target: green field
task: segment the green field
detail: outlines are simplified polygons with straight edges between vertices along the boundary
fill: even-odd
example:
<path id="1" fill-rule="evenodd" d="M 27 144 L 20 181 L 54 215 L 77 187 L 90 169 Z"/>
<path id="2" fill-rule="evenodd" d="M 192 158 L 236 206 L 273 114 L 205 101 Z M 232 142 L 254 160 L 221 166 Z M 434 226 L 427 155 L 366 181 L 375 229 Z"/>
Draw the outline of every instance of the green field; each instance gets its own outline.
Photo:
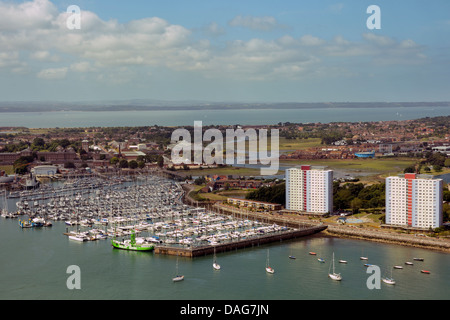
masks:
<path id="1" fill-rule="evenodd" d="M 314 160 L 294 160 L 280 161 L 280 164 L 287 165 L 293 164 L 297 165 L 304 164 L 308 164 L 318 166 L 327 166 L 331 169 L 342 169 L 356 171 L 372 172 L 380 174 L 395 173 L 402 171 L 407 167 L 415 164 L 417 160 L 410 158 L 379 158 L 381 159 L 374 158 L 360 159 L 357 158 L 353 159 L 336 159 Z"/>
<path id="2" fill-rule="evenodd" d="M 371 159 L 336 159 L 314 160 L 286 160 L 280 161 L 280 167 L 293 167 L 302 165 L 325 166 L 330 169 L 347 173 L 353 176 L 359 176 L 365 179 L 381 178 L 390 175 L 395 175 L 403 172 L 403 170 L 407 167 L 415 164 L 417 160 L 409 158 L 389 158 Z M 196 170 L 180 170 L 185 174 L 194 176 L 213 175 L 231 175 L 254 176 L 260 175 L 260 169 L 229 167 L 222 167 L 224 168 Z M 284 171 L 280 170 L 279 169 L 278 174 L 284 174 Z"/>
<path id="3" fill-rule="evenodd" d="M 260 170 L 251 168 L 242 168 L 229 166 L 227 167 L 216 168 L 208 169 L 202 169 L 184 170 L 180 170 L 176 171 L 188 175 L 197 176 L 214 175 L 232 175 L 247 176 L 251 176 L 260 175 Z"/>
<path id="4" fill-rule="evenodd" d="M 405 168 L 416 164 L 417 159 L 407 158 L 381 158 L 379 159 L 375 158 L 361 159 L 355 158 L 357 159 L 337 159 L 315 160 L 297 160 L 281 161 L 280 166 L 297 166 L 303 164 L 303 165 L 322 166 L 326 166 L 330 169 L 346 173 L 351 176 L 358 177 L 363 181 L 373 181 L 381 179 L 391 175 L 396 175 L 402 173 Z"/>
<path id="5" fill-rule="evenodd" d="M 306 149 L 308 148 L 321 146 L 321 140 L 320 138 L 298 139 L 292 139 L 280 138 L 279 141 L 279 148 L 280 152 L 284 150 L 299 150 Z"/>

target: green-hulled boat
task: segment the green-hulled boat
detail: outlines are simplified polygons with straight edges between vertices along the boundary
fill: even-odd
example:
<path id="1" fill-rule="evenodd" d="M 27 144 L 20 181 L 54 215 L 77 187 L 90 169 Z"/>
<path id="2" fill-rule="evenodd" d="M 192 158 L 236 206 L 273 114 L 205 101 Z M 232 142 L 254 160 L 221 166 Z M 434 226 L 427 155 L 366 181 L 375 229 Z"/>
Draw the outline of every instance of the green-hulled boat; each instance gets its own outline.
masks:
<path id="1" fill-rule="evenodd" d="M 138 244 L 136 243 L 135 232 L 136 231 L 132 230 L 131 239 L 128 241 L 119 241 L 115 239 L 112 239 L 111 242 L 112 246 L 115 248 L 126 250 L 137 251 L 150 251 L 154 249 L 154 245 L 152 244 Z"/>

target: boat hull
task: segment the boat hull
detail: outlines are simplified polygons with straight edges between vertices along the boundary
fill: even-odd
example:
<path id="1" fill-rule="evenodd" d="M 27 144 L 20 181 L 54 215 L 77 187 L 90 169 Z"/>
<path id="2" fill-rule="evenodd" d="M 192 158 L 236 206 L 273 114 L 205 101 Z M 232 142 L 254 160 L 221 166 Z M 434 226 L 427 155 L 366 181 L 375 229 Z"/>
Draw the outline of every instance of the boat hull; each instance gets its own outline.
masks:
<path id="1" fill-rule="evenodd" d="M 274 269 L 273 269 L 270 267 L 266 267 L 266 272 L 272 274 L 274 273 Z"/>
<path id="2" fill-rule="evenodd" d="M 395 280 L 386 278 L 384 278 L 382 279 L 384 283 L 392 285 L 395 285 L 396 281 L 395 283 Z"/>
<path id="3" fill-rule="evenodd" d="M 178 282 L 184 280 L 184 276 L 177 276 L 172 279 L 174 283 L 175 282 Z"/>
<path id="4" fill-rule="evenodd" d="M 127 244 L 123 244 L 119 242 L 115 241 L 112 241 L 112 246 L 115 248 L 124 250 L 135 251 L 151 251 L 155 248 L 154 247 L 153 245 L 149 246 L 144 246 Z"/>
<path id="5" fill-rule="evenodd" d="M 329 277 L 334 280 L 338 281 L 342 280 L 342 278 L 340 274 L 329 274 Z"/>

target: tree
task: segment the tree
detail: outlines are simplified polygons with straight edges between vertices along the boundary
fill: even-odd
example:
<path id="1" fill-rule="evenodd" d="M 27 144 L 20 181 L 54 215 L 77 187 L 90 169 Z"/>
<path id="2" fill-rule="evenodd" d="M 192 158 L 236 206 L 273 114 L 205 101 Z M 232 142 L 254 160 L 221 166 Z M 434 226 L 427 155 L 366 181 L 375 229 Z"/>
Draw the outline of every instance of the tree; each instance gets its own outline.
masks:
<path id="1" fill-rule="evenodd" d="M 110 164 L 115 165 L 119 162 L 119 158 L 115 157 L 112 157 L 110 160 Z"/>
<path id="2" fill-rule="evenodd" d="M 164 165 L 164 159 L 161 155 L 158 157 L 157 164 L 161 169 Z"/>
<path id="3" fill-rule="evenodd" d="M 31 147 L 32 150 L 41 150 L 45 148 L 45 143 L 44 139 L 37 137 L 33 140 Z"/>
<path id="4" fill-rule="evenodd" d="M 129 166 L 128 161 L 124 159 L 121 159 L 119 162 L 119 167 L 122 168 L 128 168 Z"/>
<path id="5" fill-rule="evenodd" d="M 444 163 L 445 168 L 446 167 L 450 167 L 450 158 L 447 158 Z"/>
<path id="6" fill-rule="evenodd" d="M 361 199 L 357 198 L 355 198 L 351 201 L 350 205 L 353 213 L 354 214 L 358 213 L 360 208 L 361 208 L 363 203 Z"/>
<path id="7" fill-rule="evenodd" d="M 20 156 L 13 164 L 14 172 L 19 174 L 23 174 L 27 173 L 28 169 L 28 165 L 34 161 L 34 157 L 32 156 Z"/>
<path id="8" fill-rule="evenodd" d="M 248 193 L 247 192 L 246 199 L 251 200 L 261 201 L 280 204 L 285 206 L 286 199 L 285 187 L 285 183 L 281 183 L 273 186 L 267 187 L 262 187 L 258 189 Z"/>
<path id="9" fill-rule="evenodd" d="M 410 167 L 406 167 L 404 170 L 404 173 L 414 173 L 415 171 L 415 170 L 414 166 L 408 166 Z"/>
<path id="10" fill-rule="evenodd" d="M 134 169 L 136 169 L 138 166 L 138 162 L 136 160 L 132 160 L 128 163 L 129 167 L 129 168 Z"/>
<path id="11" fill-rule="evenodd" d="M 75 168 L 75 164 L 72 162 L 67 162 L 65 163 L 64 164 L 64 168 L 69 168 L 67 169 L 74 168 Z"/>

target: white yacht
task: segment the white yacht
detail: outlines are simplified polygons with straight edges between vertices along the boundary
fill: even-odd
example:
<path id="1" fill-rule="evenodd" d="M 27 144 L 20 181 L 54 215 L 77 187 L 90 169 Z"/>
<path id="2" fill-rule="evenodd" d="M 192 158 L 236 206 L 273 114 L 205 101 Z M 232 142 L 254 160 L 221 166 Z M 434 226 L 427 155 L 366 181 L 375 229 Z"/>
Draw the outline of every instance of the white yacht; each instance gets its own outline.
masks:
<path id="1" fill-rule="evenodd" d="M 269 259 L 269 249 L 267 252 L 267 256 L 266 267 L 265 269 L 267 273 L 273 274 L 274 272 L 274 270 L 271 266 L 270 268 Z"/>
<path id="2" fill-rule="evenodd" d="M 342 280 L 342 276 L 338 273 L 335 272 L 334 258 L 334 254 L 333 252 L 333 258 L 331 266 L 330 264 L 330 271 L 331 269 L 332 267 L 332 273 L 331 271 L 329 272 L 329 276 L 331 279 L 339 281 Z"/>

